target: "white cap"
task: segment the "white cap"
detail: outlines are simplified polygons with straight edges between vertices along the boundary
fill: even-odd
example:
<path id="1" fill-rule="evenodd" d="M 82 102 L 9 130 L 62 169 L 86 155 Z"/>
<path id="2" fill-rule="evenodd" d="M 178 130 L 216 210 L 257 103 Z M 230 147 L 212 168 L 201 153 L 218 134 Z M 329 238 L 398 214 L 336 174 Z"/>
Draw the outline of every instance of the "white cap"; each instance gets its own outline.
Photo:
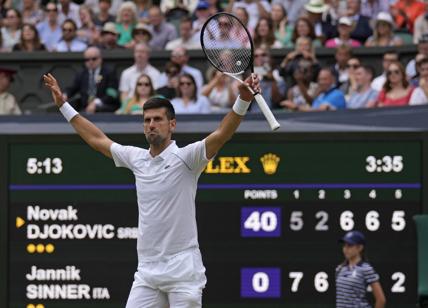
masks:
<path id="1" fill-rule="evenodd" d="M 394 26 L 394 21 L 392 17 L 389 13 L 385 12 L 379 12 L 376 18 L 376 24 L 379 21 L 383 21 L 388 23 L 392 26 Z"/>
<path id="2" fill-rule="evenodd" d="M 351 18 L 345 16 L 340 18 L 338 23 L 343 25 L 352 26 L 353 24 L 353 22 Z"/>

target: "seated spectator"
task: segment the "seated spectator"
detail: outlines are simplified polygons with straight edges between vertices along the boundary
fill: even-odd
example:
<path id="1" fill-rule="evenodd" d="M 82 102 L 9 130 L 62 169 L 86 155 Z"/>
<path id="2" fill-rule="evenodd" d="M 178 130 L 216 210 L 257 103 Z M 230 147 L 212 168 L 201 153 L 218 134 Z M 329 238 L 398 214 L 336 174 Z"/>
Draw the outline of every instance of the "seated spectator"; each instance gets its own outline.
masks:
<path id="1" fill-rule="evenodd" d="M 211 112 L 211 109 L 209 101 L 205 96 L 197 94 L 196 84 L 192 75 L 184 73 L 179 78 L 179 82 L 177 92 L 177 97 L 171 100 L 171 102 L 174 107 L 176 114 L 190 113 L 195 114 L 201 113 L 202 114 Z"/>
<path id="2" fill-rule="evenodd" d="M 110 11 L 112 5 L 112 1 L 110 0 L 99 0 L 98 3 L 98 8 L 97 6 L 98 11 L 95 15 L 94 17 L 94 21 L 95 25 L 99 28 L 103 28 L 104 25 L 108 22 L 115 22 L 115 16 L 114 16 L 108 12 Z"/>
<path id="3" fill-rule="evenodd" d="M 14 95 L 8 92 L 10 85 L 13 80 L 13 75 L 17 72 L 10 69 L 4 68 L 0 68 L 0 115 L 19 115 L 22 113 Z"/>
<path id="4" fill-rule="evenodd" d="M 254 28 L 249 28 L 249 23 L 248 25 L 249 19 L 249 15 L 247 11 L 244 7 L 238 7 L 234 10 L 233 14 L 239 19 L 249 32 L 252 37 L 254 34 Z"/>
<path id="5" fill-rule="evenodd" d="M 178 85 L 178 77 L 181 69 L 180 65 L 174 62 L 170 61 L 168 61 L 165 66 L 165 70 L 164 74 L 165 74 L 167 78 L 167 82 L 165 86 L 158 88 L 156 91 L 157 94 L 171 100 L 172 98 L 176 97 Z"/>
<path id="6" fill-rule="evenodd" d="M 160 72 L 154 67 L 149 63 L 150 53 L 151 52 L 150 47 L 146 44 L 141 43 L 136 45 L 134 49 L 134 64 L 130 67 L 124 70 L 121 75 L 119 88 L 120 90 L 120 97 L 122 102 L 129 98 L 133 95 L 138 77 L 143 74 L 148 75 L 151 79 L 154 87 L 156 90 L 159 86 Z"/>
<path id="7" fill-rule="evenodd" d="M 391 6 L 390 11 L 395 20 L 395 23 L 398 29 L 406 31 L 413 34 L 414 23 L 417 18 L 425 13 L 425 5 L 423 2 L 416 0 L 398 0 Z"/>
<path id="8" fill-rule="evenodd" d="M 379 95 L 375 106 L 380 107 L 387 107 L 404 106 L 409 104 L 409 101 L 414 89 L 407 80 L 404 68 L 402 64 L 398 62 L 392 62 L 388 67 L 386 74 L 386 81 Z"/>
<path id="9" fill-rule="evenodd" d="M 373 36 L 369 37 L 364 46 L 371 47 L 379 47 L 400 46 L 404 43 L 401 38 L 394 34 L 393 30 L 394 26 L 394 22 L 390 14 L 385 12 L 381 12 L 377 15 L 374 26 L 374 31 Z"/>
<path id="10" fill-rule="evenodd" d="M 115 112 L 118 114 L 143 114 L 143 106 L 146 101 L 155 95 L 155 91 L 150 77 L 146 74 L 142 74 L 137 80 L 135 87 L 134 94 L 132 98 L 128 99 L 124 102 L 123 101 L 120 109 Z"/>
<path id="11" fill-rule="evenodd" d="M 85 5 L 81 5 L 79 9 L 79 15 L 81 22 L 81 26 L 77 32 L 77 37 L 83 42 L 88 45 L 92 45 L 98 42 L 100 34 L 98 29 L 95 24 L 93 20 L 93 14 L 90 8 Z"/>
<path id="12" fill-rule="evenodd" d="M 78 28 L 82 27 L 81 26 L 81 21 L 79 15 L 79 5 L 75 3 L 70 0 L 59 0 L 58 8 L 59 14 L 59 21 L 62 25 L 66 20 L 70 19 L 73 20 L 77 27 Z"/>
<path id="13" fill-rule="evenodd" d="M 182 47 L 177 47 L 171 52 L 171 56 L 170 60 L 180 66 L 180 74 L 186 73 L 192 75 L 192 76 L 196 83 L 198 93 L 200 93 L 204 82 L 203 80 L 203 76 L 200 70 L 192 66 L 188 65 L 189 57 L 186 49 Z M 165 74 L 162 74 L 159 79 L 159 86 L 164 86 L 167 82 L 167 78 Z"/>
<path id="14" fill-rule="evenodd" d="M 108 9 L 109 14 L 115 18 L 116 18 L 117 13 L 120 9 L 120 7 L 124 1 L 125 0 L 106 0 L 110 2 L 109 11 Z M 104 1 L 102 0 L 84 0 L 84 4 L 89 6 L 93 11 L 96 15 L 100 12 L 101 8 L 100 7 L 100 3 Z M 108 20 L 111 21 L 115 21 L 113 20 Z"/>
<path id="15" fill-rule="evenodd" d="M 124 46 L 132 41 L 132 32 L 138 20 L 137 17 L 137 10 L 136 6 L 133 2 L 125 2 L 121 5 L 117 15 L 116 26 L 117 31 L 118 29 L 119 35 L 118 44 Z"/>
<path id="16" fill-rule="evenodd" d="M 371 82 L 373 78 L 374 72 L 373 68 L 366 66 L 362 65 L 357 68 L 355 72 L 356 89 L 351 93 L 350 97 L 347 101 L 346 106 L 349 109 L 365 108 L 368 107 L 373 106 L 376 102 L 379 92 L 375 90 L 371 87 Z"/>
<path id="17" fill-rule="evenodd" d="M 81 52 L 85 50 L 87 46 L 84 42 L 80 41 L 77 37 L 77 26 L 72 19 L 68 19 L 63 22 L 62 28 L 62 39 L 58 43 L 56 47 L 55 51 L 60 52 Z"/>
<path id="18" fill-rule="evenodd" d="M 11 50 L 15 44 L 19 43 L 21 35 L 21 14 L 18 10 L 14 9 L 8 9 L 6 13 L 6 17 L 3 21 L 3 25 L 1 28 L 1 33 L 3 41 L 2 47 L 6 50 Z"/>
<path id="19" fill-rule="evenodd" d="M 271 3 L 274 4 L 279 4 L 286 9 L 288 22 L 293 28 L 295 24 L 297 20 L 297 19 L 305 13 L 305 8 L 303 7 L 307 4 L 308 0 L 301 1 L 291 0 L 272 0 Z M 273 7 L 272 6 L 271 11 L 273 11 Z"/>
<path id="20" fill-rule="evenodd" d="M 338 30 L 339 36 L 331 39 L 327 40 L 325 44 L 325 47 L 330 48 L 335 48 L 341 45 L 346 45 L 352 47 L 357 47 L 362 46 L 360 42 L 351 38 L 350 37 L 351 32 L 352 32 L 355 25 L 354 24 L 352 20 L 348 17 L 344 16 L 339 19 L 338 26 Z"/>
<path id="21" fill-rule="evenodd" d="M 297 19 L 292 35 L 291 42 L 285 47 L 290 47 L 295 46 L 296 43 L 299 37 L 305 37 L 310 38 L 314 47 L 319 47 L 321 46 L 321 42 L 317 37 L 315 33 L 314 27 L 312 23 L 308 18 L 304 17 L 301 17 Z"/>
<path id="22" fill-rule="evenodd" d="M 419 105 L 428 104 L 428 58 L 424 57 L 426 58 L 424 58 L 418 62 L 420 70 L 419 86 L 414 90 L 410 98 L 409 105 Z"/>
<path id="23" fill-rule="evenodd" d="M 39 33 L 40 39 L 48 51 L 53 51 L 56 47 L 57 43 L 61 40 L 62 36 L 61 25 L 59 22 L 57 5 L 52 2 L 48 2 L 45 8 L 45 12 L 47 15 L 44 20 L 36 25 L 36 27 Z"/>
<path id="24" fill-rule="evenodd" d="M 318 75 L 318 94 L 313 101 L 312 105 L 311 110 L 321 111 L 342 109 L 346 109 L 346 103 L 345 98 L 342 92 L 338 89 L 336 87 L 335 72 L 330 68 L 322 68 Z"/>
<path id="25" fill-rule="evenodd" d="M 377 77 L 373 80 L 371 85 L 373 89 L 374 89 L 379 92 L 381 91 L 386 81 L 386 73 L 390 64 L 393 62 L 399 61 L 399 56 L 397 52 L 395 51 L 388 51 L 384 53 L 382 63 L 383 70 L 382 74 Z"/>
<path id="26" fill-rule="evenodd" d="M 149 27 L 153 34 L 153 38 L 150 43 L 151 48 L 155 50 L 160 50 L 164 49 L 167 43 L 177 38 L 177 32 L 175 28 L 172 24 L 166 22 L 161 10 L 158 6 L 154 6 L 149 9 L 149 20 L 150 22 Z"/>
<path id="27" fill-rule="evenodd" d="M 312 61 L 307 59 L 301 58 L 298 63 L 297 67 L 293 73 L 294 84 L 288 91 L 286 100 L 280 102 L 280 106 L 287 109 L 292 110 L 309 110 L 313 100 L 317 93 L 318 89 L 318 84 L 312 80 L 314 79 L 313 65 Z"/>
<path id="28" fill-rule="evenodd" d="M 340 45 L 336 50 L 335 54 L 335 58 L 336 62 L 333 67 L 333 69 L 336 75 L 336 78 L 337 86 L 341 87 L 340 86 L 345 83 L 348 82 L 349 78 L 348 68 L 347 65 L 352 56 L 352 48 L 346 45 Z"/>
<path id="29" fill-rule="evenodd" d="M 41 9 L 39 7 L 39 1 L 29 0 L 23 0 L 22 3 L 23 3 L 22 12 L 22 19 L 23 23 L 28 23 L 34 25 L 35 25 L 43 19 L 43 13 Z"/>
<path id="30" fill-rule="evenodd" d="M 26 51 L 30 52 L 35 51 L 41 51 L 46 50 L 45 46 L 40 42 L 40 40 L 38 32 L 36 28 L 33 24 L 24 24 L 22 28 L 21 35 L 21 39 L 19 43 L 14 45 L 13 50 L 14 51 Z"/>
<path id="31" fill-rule="evenodd" d="M 76 75 L 73 84 L 66 90 L 65 99 L 69 99 L 70 104 L 78 111 L 84 111 L 88 113 L 103 112 L 112 112 L 119 108 L 120 105 L 117 87 L 118 87 L 118 83 L 115 71 L 103 64 L 101 52 L 97 47 L 90 47 L 84 52 L 85 68 Z M 73 97 L 78 94 L 77 98 Z"/>
<path id="32" fill-rule="evenodd" d="M 106 22 L 108 23 L 105 23 L 101 32 L 98 47 L 103 50 L 108 50 L 123 49 L 124 47 L 120 45 L 117 44 L 117 40 L 119 35 L 118 31 L 117 31 L 115 23 L 111 22 Z"/>
<path id="33" fill-rule="evenodd" d="M 273 3 L 271 6 L 271 11 L 270 16 L 273 22 L 274 32 L 276 40 L 280 42 L 282 46 L 289 46 L 291 39 L 294 27 L 288 22 L 287 12 L 284 7 L 281 3 Z"/>
<path id="34" fill-rule="evenodd" d="M 316 38 L 320 41 L 320 44 L 331 38 L 336 36 L 337 32 L 331 19 L 327 19 L 323 17 L 329 9 L 329 6 L 325 4 L 324 0 L 310 0 L 304 7 L 306 11 L 306 14 L 312 25 L 313 25 Z"/>
<path id="35" fill-rule="evenodd" d="M 347 62 L 346 66 L 348 77 L 347 81 L 341 84 L 339 88 L 344 94 L 345 95 L 345 99 L 348 99 L 351 94 L 357 89 L 356 72 L 357 70 L 361 65 L 359 58 L 355 57 L 351 57 Z"/>
<path id="36" fill-rule="evenodd" d="M 139 22 L 146 24 L 150 23 L 149 22 L 149 10 L 152 6 L 152 1 L 150 0 L 134 0 L 135 4 L 136 2 L 137 10 L 137 14 Z"/>
<path id="37" fill-rule="evenodd" d="M 268 105 L 272 108 L 278 108 L 280 103 L 284 98 L 286 94 L 286 85 L 284 81 L 280 76 L 278 71 L 275 67 L 268 48 L 264 47 L 260 47 L 255 49 L 254 54 L 254 71 L 258 76 L 260 80 L 260 84 L 261 92 Z M 261 112 L 258 105 L 255 104 L 250 107 L 250 112 Z"/>
<path id="38" fill-rule="evenodd" d="M 193 29 L 193 34 L 198 37 L 200 36 L 200 33 L 203 26 L 208 19 L 211 15 L 210 10 L 210 5 L 207 1 L 201 0 L 203 1 L 199 1 L 194 13 L 195 17 L 192 27 Z"/>
<path id="39" fill-rule="evenodd" d="M 421 74 L 421 69 L 420 65 L 423 59 L 427 58 L 425 55 L 421 54 L 417 54 L 415 58 L 416 62 L 416 71 L 417 71 L 416 75 L 409 79 L 410 86 L 417 87 L 419 86 L 419 81 Z"/>
<path id="40" fill-rule="evenodd" d="M 239 7 L 245 8 L 249 15 L 248 27 L 251 29 L 255 29 L 257 23 L 260 18 L 265 18 L 269 17 L 270 6 L 269 2 L 265 0 L 253 1 L 240 1 L 230 0 L 224 11 L 231 13 L 235 11 Z"/>
<path id="41" fill-rule="evenodd" d="M 428 33 L 424 34 L 423 34 L 418 42 L 417 49 L 417 54 L 421 54 L 428 57 Z M 416 65 L 416 59 L 413 59 L 407 64 L 406 69 L 406 73 L 409 78 L 413 78 L 417 74 Z"/>
<path id="42" fill-rule="evenodd" d="M 361 14 L 361 0 L 347 0 L 347 10 L 346 15 L 352 19 L 350 20 L 354 20 L 355 25 L 354 29 L 351 33 L 351 38 L 358 40 L 363 45 L 367 39 L 372 35 L 372 29 L 370 25 L 370 18 Z"/>
<path id="43" fill-rule="evenodd" d="M 377 15 L 381 12 L 388 12 L 389 10 L 389 6 L 391 2 L 390 0 L 362 0 L 361 3 L 361 8 L 360 13 L 361 15 L 369 17 L 371 20 L 375 19 Z"/>
<path id="44" fill-rule="evenodd" d="M 149 43 L 153 36 L 149 27 L 142 23 L 138 23 L 135 27 L 132 32 L 132 38 L 131 42 L 127 43 L 124 47 L 132 49 L 138 44 L 142 44 L 141 43 L 149 45 Z"/>
<path id="45" fill-rule="evenodd" d="M 231 110 L 231 108 L 236 99 L 237 95 L 237 89 L 234 82 L 226 75 L 212 68 L 210 75 L 208 79 L 209 81 L 202 89 L 201 94 L 207 97 L 211 104 L 211 108 L 213 112 L 223 112 L 225 113 Z"/>
<path id="46" fill-rule="evenodd" d="M 199 37 L 195 35 L 192 26 L 193 22 L 190 17 L 182 17 L 180 21 L 179 28 L 179 37 L 167 43 L 165 49 L 168 50 L 172 50 L 178 47 L 183 47 L 187 49 L 187 50 L 192 49 L 201 49 L 201 45 L 200 42 Z"/>
<path id="47" fill-rule="evenodd" d="M 255 48 L 263 47 L 268 48 L 281 48 L 282 46 L 280 42 L 276 40 L 274 32 L 273 23 L 270 18 L 260 18 L 256 26 L 254 31 L 254 35 L 253 39 Z"/>
<path id="48" fill-rule="evenodd" d="M 413 42 L 414 44 L 418 44 L 424 34 L 428 33 L 428 1 L 424 1 L 425 5 L 425 10 L 424 14 L 419 15 L 416 19 L 414 25 Z"/>

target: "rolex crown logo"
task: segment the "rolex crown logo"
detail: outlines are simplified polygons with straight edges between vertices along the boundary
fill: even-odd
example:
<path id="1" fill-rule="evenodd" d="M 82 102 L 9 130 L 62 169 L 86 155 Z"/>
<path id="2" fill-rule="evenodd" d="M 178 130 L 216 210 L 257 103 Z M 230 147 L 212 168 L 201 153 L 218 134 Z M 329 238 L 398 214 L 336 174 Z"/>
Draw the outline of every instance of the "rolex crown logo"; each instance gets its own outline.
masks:
<path id="1" fill-rule="evenodd" d="M 275 174 L 277 170 L 278 165 L 280 160 L 280 157 L 272 153 L 268 153 L 264 155 L 260 158 L 260 160 L 261 162 L 265 173 L 269 175 Z"/>

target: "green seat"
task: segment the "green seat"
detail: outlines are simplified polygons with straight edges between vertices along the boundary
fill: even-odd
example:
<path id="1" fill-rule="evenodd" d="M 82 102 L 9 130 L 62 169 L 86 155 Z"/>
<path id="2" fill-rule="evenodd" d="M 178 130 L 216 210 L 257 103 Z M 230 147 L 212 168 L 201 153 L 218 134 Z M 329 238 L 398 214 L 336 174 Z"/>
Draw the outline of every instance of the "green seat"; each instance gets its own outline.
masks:
<path id="1" fill-rule="evenodd" d="M 416 215 L 413 217 L 416 223 L 417 231 L 418 255 L 418 294 L 419 302 L 421 307 L 428 307 L 428 244 L 428 215 Z"/>

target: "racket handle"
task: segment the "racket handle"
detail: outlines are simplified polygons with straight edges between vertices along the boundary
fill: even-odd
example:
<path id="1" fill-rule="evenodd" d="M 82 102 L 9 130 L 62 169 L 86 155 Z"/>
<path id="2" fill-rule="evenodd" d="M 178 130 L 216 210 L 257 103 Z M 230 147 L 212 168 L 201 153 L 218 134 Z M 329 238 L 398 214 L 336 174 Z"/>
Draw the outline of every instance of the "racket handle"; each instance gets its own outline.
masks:
<path id="1" fill-rule="evenodd" d="M 271 130 L 273 131 L 277 130 L 280 126 L 280 125 L 276 119 L 273 114 L 262 95 L 260 93 L 256 93 L 254 97 L 258 105 L 265 117 L 270 126 Z"/>

